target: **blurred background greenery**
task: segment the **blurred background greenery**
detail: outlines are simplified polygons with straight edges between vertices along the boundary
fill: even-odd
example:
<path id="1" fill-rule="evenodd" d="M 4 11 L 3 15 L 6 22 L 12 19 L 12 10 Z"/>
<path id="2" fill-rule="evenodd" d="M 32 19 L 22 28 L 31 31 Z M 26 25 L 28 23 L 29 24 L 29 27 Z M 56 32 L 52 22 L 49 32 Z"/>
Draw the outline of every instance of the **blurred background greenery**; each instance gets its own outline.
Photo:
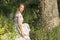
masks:
<path id="1" fill-rule="evenodd" d="M 39 23 L 37 21 L 37 16 L 38 14 L 37 13 L 38 9 L 36 3 L 37 0 L 31 0 L 30 3 L 32 4 L 27 5 L 25 8 L 25 10 L 23 14 L 24 19 L 24 23 L 25 22 L 29 24 L 31 29 L 30 36 L 31 40 L 60 40 L 60 27 L 56 27 L 52 29 L 54 30 L 47 30 L 44 28 L 39 26 Z M 19 3 L 22 3 L 26 1 L 24 0 L 0 0 L 0 40 L 14 40 L 15 35 L 16 37 L 16 32 L 15 34 L 13 27 L 14 29 L 14 23 L 13 16 L 17 7 Z M 58 4 L 59 14 L 60 17 L 60 0 L 58 0 Z"/>

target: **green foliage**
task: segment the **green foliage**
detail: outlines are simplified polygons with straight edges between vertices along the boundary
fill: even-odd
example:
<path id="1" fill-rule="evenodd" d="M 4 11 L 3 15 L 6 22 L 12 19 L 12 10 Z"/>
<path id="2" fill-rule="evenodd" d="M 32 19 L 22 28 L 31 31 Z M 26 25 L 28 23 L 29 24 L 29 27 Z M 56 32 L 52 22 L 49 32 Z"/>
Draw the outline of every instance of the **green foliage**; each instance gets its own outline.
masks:
<path id="1" fill-rule="evenodd" d="M 40 30 L 31 31 L 31 35 L 30 35 L 32 40 L 60 40 L 59 37 L 60 39 L 60 30 L 59 32 L 60 28 L 59 30 L 60 27 L 56 27 L 56 28 L 51 29 L 53 30 L 47 30 L 44 28 L 41 29 L 40 27 Z"/>
<path id="2" fill-rule="evenodd" d="M 60 18 L 60 0 L 58 0 L 58 4 L 59 16 Z"/>
<path id="3" fill-rule="evenodd" d="M 30 25 L 30 28 L 31 28 L 30 37 L 31 37 L 31 40 L 60 40 L 60 29 L 59 29 L 60 27 L 57 27 L 57 28 L 53 28 L 53 30 L 48 30 L 43 27 L 39 26 L 40 24 L 37 21 L 38 21 L 38 18 L 37 15 L 38 15 L 38 8 L 37 8 L 37 5 L 33 5 L 34 4 L 34 1 L 32 1 L 31 4 L 27 6 L 23 14 L 24 17 L 24 22 L 28 23 Z M 19 34 L 16 34 L 13 28 L 14 28 L 14 20 L 12 19 L 13 18 L 14 13 L 18 5 L 19 5 L 19 3 L 21 3 L 21 2 L 25 2 L 25 0 L 2 0 L 0 1 L 0 40 L 14 40 L 16 37 L 19 37 Z M 60 11 L 60 7 L 59 7 L 59 11 Z M 60 5 L 60 2 L 59 5 Z M 35 1 L 37 1 L 35 0 Z M 59 1 L 58 2 L 59 2 Z M 33 5 L 33 6 L 32 5 Z"/>

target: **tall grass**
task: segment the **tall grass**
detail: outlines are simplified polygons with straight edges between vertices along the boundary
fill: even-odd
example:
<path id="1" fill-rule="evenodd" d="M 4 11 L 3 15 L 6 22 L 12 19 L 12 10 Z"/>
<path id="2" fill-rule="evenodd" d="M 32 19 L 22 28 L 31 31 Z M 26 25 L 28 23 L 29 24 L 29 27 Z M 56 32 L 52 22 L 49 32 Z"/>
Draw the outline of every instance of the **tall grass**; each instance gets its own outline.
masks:
<path id="1" fill-rule="evenodd" d="M 35 14 L 35 12 L 32 12 L 32 13 L 29 11 L 29 9 L 26 10 L 26 12 L 25 12 L 26 14 L 23 14 L 24 15 L 24 18 L 25 19 L 24 22 L 26 22 L 29 23 L 31 29 L 31 31 L 30 31 L 30 38 L 31 38 L 31 40 L 60 40 L 60 26 L 53 28 L 52 30 L 47 30 L 46 28 L 36 25 L 37 24 L 37 20 L 36 19 L 37 19 L 37 14 Z M 14 27 L 14 22 L 13 19 L 11 17 L 5 17 L 6 16 L 0 15 L 0 40 L 14 40 L 16 38 L 16 36 L 19 37 L 19 35 L 15 33 L 14 29 L 13 28 Z M 28 12 L 27 11 L 28 10 Z M 32 14 L 32 13 L 34 13 Z M 29 15 L 28 15 L 29 14 Z"/>

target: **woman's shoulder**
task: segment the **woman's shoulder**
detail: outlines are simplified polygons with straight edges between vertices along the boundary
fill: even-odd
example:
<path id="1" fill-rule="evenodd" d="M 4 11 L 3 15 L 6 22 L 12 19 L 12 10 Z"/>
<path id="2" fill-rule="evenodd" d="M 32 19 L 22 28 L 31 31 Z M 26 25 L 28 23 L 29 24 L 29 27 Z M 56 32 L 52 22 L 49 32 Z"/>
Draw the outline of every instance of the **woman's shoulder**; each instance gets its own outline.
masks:
<path id="1" fill-rule="evenodd" d="M 15 16 L 22 16 L 21 13 L 16 13 Z"/>

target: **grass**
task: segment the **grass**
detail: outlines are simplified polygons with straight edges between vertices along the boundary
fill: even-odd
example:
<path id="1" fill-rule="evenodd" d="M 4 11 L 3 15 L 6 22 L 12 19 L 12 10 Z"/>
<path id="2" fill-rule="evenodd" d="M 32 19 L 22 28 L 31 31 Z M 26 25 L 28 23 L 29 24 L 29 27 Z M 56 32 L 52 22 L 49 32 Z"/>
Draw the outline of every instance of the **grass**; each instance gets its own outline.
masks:
<path id="1" fill-rule="evenodd" d="M 60 40 L 60 27 L 56 27 L 51 30 L 42 29 L 34 31 L 35 32 L 31 32 L 31 39 L 34 40 Z"/>

